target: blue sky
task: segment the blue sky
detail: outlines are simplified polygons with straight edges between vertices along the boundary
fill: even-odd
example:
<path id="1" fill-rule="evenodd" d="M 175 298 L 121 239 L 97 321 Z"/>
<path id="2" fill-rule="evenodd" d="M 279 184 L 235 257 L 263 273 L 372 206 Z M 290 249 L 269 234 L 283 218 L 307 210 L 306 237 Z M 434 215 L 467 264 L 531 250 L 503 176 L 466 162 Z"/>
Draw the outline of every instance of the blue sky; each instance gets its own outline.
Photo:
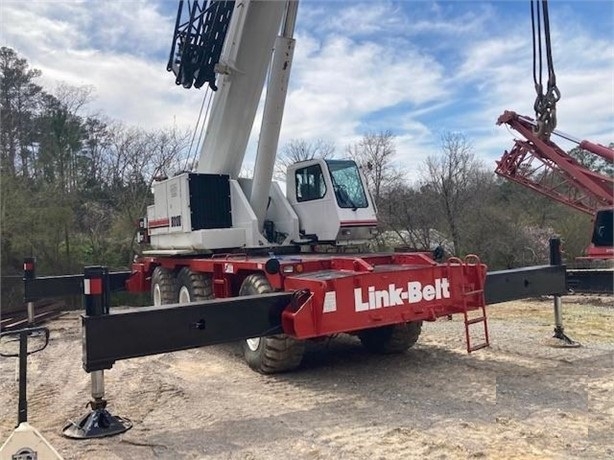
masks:
<path id="1" fill-rule="evenodd" d="M 513 135 L 504 128 L 495 126 L 496 119 L 506 108 L 531 116 L 534 97 L 532 78 L 530 13 L 528 0 L 500 1 L 380 1 L 360 2 L 303 0 L 300 6 L 296 34 L 297 42 L 290 90 L 285 112 L 281 144 L 293 138 L 324 139 L 334 142 L 339 155 L 365 132 L 390 128 L 397 136 L 397 163 L 407 170 L 410 180 L 418 177 L 425 158 L 438 152 L 442 132 L 461 131 L 472 141 L 476 155 L 494 170 L 494 160 L 512 146 Z M 202 92 L 175 87 L 173 76 L 165 71 L 177 2 L 169 0 L 49 1 L 3 1 L 0 7 L 1 43 L 14 48 L 44 73 L 42 81 L 50 89 L 59 82 L 95 87 L 95 98 L 88 108 L 134 125 L 155 128 L 175 124 L 192 130 L 200 107 Z M 564 1 L 550 0 L 550 10 L 555 70 L 562 98 L 558 106 L 558 129 L 569 134 L 607 144 L 614 139 L 614 1 Z M 258 116 L 246 160 L 246 169 L 250 169 L 257 136 Z"/>

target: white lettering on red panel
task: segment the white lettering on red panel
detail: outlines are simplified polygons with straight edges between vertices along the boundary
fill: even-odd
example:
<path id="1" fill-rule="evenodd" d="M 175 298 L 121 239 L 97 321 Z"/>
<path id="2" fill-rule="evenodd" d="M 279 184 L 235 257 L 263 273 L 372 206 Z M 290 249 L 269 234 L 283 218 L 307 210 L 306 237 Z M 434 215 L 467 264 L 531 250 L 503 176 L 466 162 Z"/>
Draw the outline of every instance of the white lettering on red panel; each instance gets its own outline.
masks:
<path id="1" fill-rule="evenodd" d="M 418 281 L 409 281 L 406 286 L 397 287 L 395 284 L 389 284 L 388 289 L 381 290 L 377 290 L 372 286 L 368 287 L 366 293 L 360 288 L 354 288 L 355 306 L 355 311 L 359 312 L 416 303 L 423 301 L 429 302 L 430 301 L 450 298 L 449 283 L 448 278 L 439 278 L 434 280 L 434 284 L 423 284 Z"/>

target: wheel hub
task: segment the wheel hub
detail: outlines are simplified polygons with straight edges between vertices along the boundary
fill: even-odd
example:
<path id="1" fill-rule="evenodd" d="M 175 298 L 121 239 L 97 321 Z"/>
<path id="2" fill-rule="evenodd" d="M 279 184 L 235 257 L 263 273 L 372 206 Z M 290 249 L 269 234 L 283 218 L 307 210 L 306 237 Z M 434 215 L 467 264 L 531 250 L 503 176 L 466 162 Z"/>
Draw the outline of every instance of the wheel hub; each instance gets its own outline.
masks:
<path id="1" fill-rule="evenodd" d="M 155 284 L 153 291 L 153 305 L 156 306 L 160 306 L 162 305 L 161 298 L 161 290 L 159 284 Z"/>
<path id="2" fill-rule="evenodd" d="M 260 340 L 262 340 L 258 337 L 256 338 L 252 338 L 246 339 L 246 342 L 249 349 L 254 352 L 258 350 L 260 344 Z"/>
<path id="3" fill-rule="evenodd" d="M 179 303 L 183 304 L 190 303 L 191 301 L 189 289 L 185 286 L 182 286 L 179 292 Z"/>

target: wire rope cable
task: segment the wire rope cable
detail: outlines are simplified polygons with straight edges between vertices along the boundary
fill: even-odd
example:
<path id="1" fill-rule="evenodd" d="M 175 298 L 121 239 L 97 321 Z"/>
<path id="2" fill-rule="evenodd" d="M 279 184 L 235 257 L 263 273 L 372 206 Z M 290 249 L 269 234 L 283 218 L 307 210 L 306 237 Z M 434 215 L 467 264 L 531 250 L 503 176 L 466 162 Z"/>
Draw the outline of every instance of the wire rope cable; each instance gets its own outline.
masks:
<path id="1" fill-rule="evenodd" d="M 192 149 L 196 135 L 199 129 L 200 124 L 207 97 L 209 92 L 209 87 L 207 87 L 204 94 L 200 108 L 197 120 L 192 134 L 191 139 L 186 158 L 184 170 L 188 170 L 190 167 L 190 163 L 192 156 Z"/>
<path id="2" fill-rule="evenodd" d="M 193 157 L 191 160 L 192 168 L 195 166 L 197 157 L 201 149 L 202 141 L 204 132 L 209 120 L 211 110 L 211 106 L 214 95 L 214 91 L 209 91 L 209 98 L 207 103 L 207 107 L 205 111 L 205 116 L 202 123 L 200 127 L 200 131 L 197 144 L 194 150 Z"/>
<path id="3" fill-rule="evenodd" d="M 552 47 L 549 22 L 548 0 L 530 0 L 531 15 L 533 66 L 533 77 L 536 94 L 534 109 L 536 116 L 536 124 L 533 131 L 540 137 L 547 139 L 556 127 L 556 104 L 560 99 L 561 94 L 557 86 L 552 55 Z M 543 80 L 543 55 L 544 51 L 546 56 L 546 64 L 548 77 L 546 90 L 544 93 Z M 543 27 L 543 39 L 542 36 L 542 25 Z"/>

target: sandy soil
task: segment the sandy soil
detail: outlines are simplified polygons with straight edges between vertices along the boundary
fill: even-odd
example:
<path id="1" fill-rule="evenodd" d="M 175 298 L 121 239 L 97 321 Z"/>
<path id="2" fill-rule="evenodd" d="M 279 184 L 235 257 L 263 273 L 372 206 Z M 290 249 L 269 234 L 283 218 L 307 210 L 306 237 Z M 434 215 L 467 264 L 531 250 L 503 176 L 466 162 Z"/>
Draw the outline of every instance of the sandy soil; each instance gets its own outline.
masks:
<path id="1" fill-rule="evenodd" d="M 48 349 L 29 358 L 29 420 L 68 459 L 138 459 L 161 458 L 263 459 L 282 458 L 305 459 L 389 459 L 508 458 L 599 459 L 614 458 L 614 298 L 574 296 L 563 299 L 567 333 L 584 344 L 581 348 L 565 349 L 549 347 L 552 328 L 552 299 L 515 302 L 490 307 L 491 348 L 468 355 L 464 348 L 464 329 L 460 318 L 425 324 L 419 344 L 402 355 L 382 356 L 367 354 L 355 337 L 343 336 L 310 345 L 301 369 L 289 374 L 263 377 L 247 368 L 236 343 L 119 362 L 105 376 L 110 411 L 134 421 L 134 428 L 120 436 L 90 441 L 76 441 L 63 438 L 60 433 L 65 421 L 86 414 L 90 379 L 80 366 L 80 328 L 78 315 L 73 312 L 51 323 L 52 339 Z M 0 359 L 0 443 L 14 429 L 17 407 L 16 359 Z"/>

